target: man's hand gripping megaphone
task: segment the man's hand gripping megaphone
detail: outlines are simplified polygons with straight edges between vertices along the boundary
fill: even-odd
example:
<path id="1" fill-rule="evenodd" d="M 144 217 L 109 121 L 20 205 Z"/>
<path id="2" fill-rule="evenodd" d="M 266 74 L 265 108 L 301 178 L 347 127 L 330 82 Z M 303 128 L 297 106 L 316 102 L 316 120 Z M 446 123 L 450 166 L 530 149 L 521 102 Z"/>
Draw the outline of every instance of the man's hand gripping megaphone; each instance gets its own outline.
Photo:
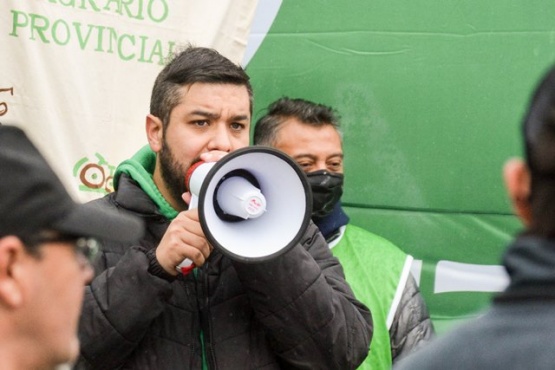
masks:
<path id="1" fill-rule="evenodd" d="M 195 267 L 203 265 L 211 253 L 213 248 L 206 239 L 199 220 L 199 213 L 197 208 L 189 206 L 188 210 L 180 212 L 170 224 L 167 230 L 161 240 L 156 251 L 156 258 L 165 271 L 174 276 L 179 273 L 186 274 L 190 273 Z M 213 151 L 200 154 L 201 161 L 208 163 L 215 162 L 224 157 L 228 153 L 219 151 Z M 193 200 L 193 196 L 187 187 L 186 192 L 181 195 L 186 204 L 190 205 Z"/>
<path id="2" fill-rule="evenodd" d="M 220 211 L 218 215 L 222 220 L 235 221 L 258 218 L 266 211 L 266 199 L 249 173 L 240 169 L 229 173 L 218 182 L 214 202 Z M 186 188 L 188 192 L 183 195 L 183 199 L 189 206 L 189 210 L 184 213 L 195 211 L 195 221 L 200 222 L 198 210 L 198 198 L 205 180 L 218 160 L 222 159 L 227 153 L 223 152 L 210 152 L 201 155 L 201 160 L 190 167 L 185 177 Z M 187 256 L 175 269 L 185 275 L 191 272 L 195 266 L 200 266 L 194 258 Z M 201 252 L 205 249 L 201 244 L 198 251 L 194 250 L 202 264 L 214 248 L 206 241 L 208 247 L 208 255 Z M 203 231 L 201 225 L 201 236 L 205 238 Z"/>

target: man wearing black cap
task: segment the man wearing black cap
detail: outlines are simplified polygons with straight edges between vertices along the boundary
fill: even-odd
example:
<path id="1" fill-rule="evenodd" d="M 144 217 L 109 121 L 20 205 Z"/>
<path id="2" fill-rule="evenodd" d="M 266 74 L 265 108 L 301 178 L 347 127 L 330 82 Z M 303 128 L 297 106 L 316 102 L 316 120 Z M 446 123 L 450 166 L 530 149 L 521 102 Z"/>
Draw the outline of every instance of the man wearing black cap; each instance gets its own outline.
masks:
<path id="1" fill-rule="evenodd" d="M 53 369 L 59 364 L 73 361 L 78 357 L 79 347 L 77 325 L 83 297 L 85 284 L 92 278 L 93 271 L 89 262 L 99 248 L 96 238 L 123 242 L 137 240 L 142 234 L 143 227 L 139 220 L 95 207 L 75 203 L 41 154 L 21 129 L 11 126 L 0 126 L 0 369 Z"/>
<path id="2" fill-rule="evenodd" d="M 510 277 L 510 285 L 494 299 L 492 307 L 479 318 L 453 330 L 413 355 L 403 359 L 395 369 L 455 369 L 494 370 L 521 369 L 550 370 L 555 367 L 555 343 L 554 339 L 555 325 L 555 67 L 547 73 L 532 97 L 522 129 L 526 161 L 510 159 L 504 167 L 504 177 L 509 196 L 517 215 L 523 222 L 525 229 L 512 243 L 505 252 L 503 263 Z"/>

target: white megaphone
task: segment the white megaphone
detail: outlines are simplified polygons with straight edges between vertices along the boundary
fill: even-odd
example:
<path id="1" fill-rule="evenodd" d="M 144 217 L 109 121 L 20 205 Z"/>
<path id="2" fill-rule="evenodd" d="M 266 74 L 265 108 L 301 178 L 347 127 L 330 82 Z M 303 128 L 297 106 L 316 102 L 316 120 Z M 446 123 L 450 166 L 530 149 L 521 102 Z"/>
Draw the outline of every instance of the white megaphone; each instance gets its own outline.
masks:
<path id="1" fill-rule="evenodd" d="M 311 218 L 311 191 L 305 174 L 289 156 L 273 147 L 254 146 L 236 150 L 225 156 L 220 161 L 193 165 L 188 172 L 186 182 L 192 196 L 189 209 L 198 207 L 201 226 L 206 237 L 210 244 L 232 259 L 248 262 L 256 262 L 273 258 L 287 251 L 299 241 Z M 191 260 L 187 259 L 176 267 L 182 274 L 187 274 L 195 267 Z"/>

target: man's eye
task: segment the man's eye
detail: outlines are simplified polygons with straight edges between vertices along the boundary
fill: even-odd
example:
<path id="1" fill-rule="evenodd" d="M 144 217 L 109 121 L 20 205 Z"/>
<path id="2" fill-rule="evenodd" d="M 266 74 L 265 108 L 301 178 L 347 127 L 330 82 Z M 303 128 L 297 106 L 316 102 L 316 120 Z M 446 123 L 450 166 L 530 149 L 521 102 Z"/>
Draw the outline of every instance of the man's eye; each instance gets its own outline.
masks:
<path id="1" fill-rule="evenodd" d="M 339 163 L 329 163 L 327 166 L 327 170 L 331 172 L 339 172 L 342 168 L 342 163 L 338 162 Z"/>
<path id="2" fill-rule="evenodd" d="M 245 129 L 245 125 L 241 123 L 232 123 L 230 126 L 232 130 L 236 131 L 240 131 L 244 129 Z"/>
<path id="3" fill-rule="evenodd" d="M 209 122 L 206 120 L 197 120 L 199 121 L 194 121 L 193 124 L 199 127 L 204 127 L 209 125 Z"/>

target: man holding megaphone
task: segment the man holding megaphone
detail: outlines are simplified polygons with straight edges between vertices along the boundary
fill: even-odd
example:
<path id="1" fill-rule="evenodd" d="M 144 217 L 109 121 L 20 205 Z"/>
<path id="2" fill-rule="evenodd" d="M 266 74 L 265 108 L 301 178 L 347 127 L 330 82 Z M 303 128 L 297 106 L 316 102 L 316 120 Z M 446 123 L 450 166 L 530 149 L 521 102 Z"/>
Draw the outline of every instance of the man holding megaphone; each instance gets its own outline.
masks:
<path id="1" fill-rule="evenodd" d="M 152 91 L 150 113 L 146 119 L 147 146 L 117 168 L 114 180 L 115 192 L 95 202 L 100 207 L 113 208 L 139 216 L 145 221 L 147 232 L 138 244 L 106 243 L 95 267 L 96 275 L 87 289 L 80 325 L 81 355 L 76 368 L 91 369 L 253 369 L 257 368 L 354 369 L 365 359 L 372 336 L 372 320 L 369 310 L 354 297 L 337 259 L 332 256 L 322 235 L 306 215 L 310 214 L 309 189 L 300 169 L 283 153 L 268 149 L 247 150 L 252 109 L 252 89 L 245 71 L 212 49 L 189 47 L 174 58 L 157 77 Z M 252 219 L 228 220 L 224 204 L 218 200 L 226 184 L 233 176 L 241 176 L 265 196 L 264 213 Z M 198 195 L 198 206 L 188 209 L 193 197 L 185 186 L 185 173 L 198 161 L 217 162 L 204 176 Z M 185 275 L 177 267 L 187 260 L 194 269 Z M 268 168 L 279 174 L 274 178 Z M 272 248 L 277 239 L 280 248 Z M 288 196 L 297 203 L 287 203 Z M 292 226 L 282 226 L 292 219 Z"/>

